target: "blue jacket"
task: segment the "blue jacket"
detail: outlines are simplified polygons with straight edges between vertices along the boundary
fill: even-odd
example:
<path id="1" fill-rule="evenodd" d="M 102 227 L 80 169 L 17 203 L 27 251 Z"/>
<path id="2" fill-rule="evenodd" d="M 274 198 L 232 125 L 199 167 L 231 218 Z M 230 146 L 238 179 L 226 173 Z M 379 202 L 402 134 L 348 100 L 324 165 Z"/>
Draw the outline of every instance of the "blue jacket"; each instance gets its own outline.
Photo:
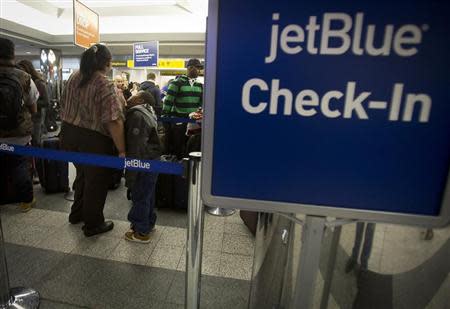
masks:
<path id="1" fill-rule="evenodd" d="M 161 114 L 162 106 L 161 97 L 161 93 L 159 87 L 155 85 L 155 83 L 151 81 L 144 81 L 144 82 L 140 84 L 140 89 L 138 90 L 142 90 L 147 91 L 152 94 L 155 100 L 155 111 L 158 116 Z"/>

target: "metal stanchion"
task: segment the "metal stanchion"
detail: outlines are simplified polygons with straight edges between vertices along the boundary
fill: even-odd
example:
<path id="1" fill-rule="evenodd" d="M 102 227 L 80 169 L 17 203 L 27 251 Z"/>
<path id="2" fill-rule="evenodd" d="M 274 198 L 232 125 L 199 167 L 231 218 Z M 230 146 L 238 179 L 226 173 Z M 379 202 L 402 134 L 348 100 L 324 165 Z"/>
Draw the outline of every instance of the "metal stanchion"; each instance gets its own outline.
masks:
<path id="1" fill-rule="evenodd" d="M 15 308 L 33 309 L 39 307 L 39 293 L 33 289 L 20 287 L 10 289 L 9 284 L 9 279 L 6 259 L 5 248 L 3 233 L 1 222 L 1 216 L 0 218 L 0 309 Z"/>
<path id="2" fill-rule="evenodd" d="M 202 252 L 204 220 L 203 206 L 200 193 L 201 191 L 200 183 L 201 167 L 201 152 L 190 152 L 189 171 L 188 175 L 189 185 L 188 224 L 186 254 L 186 270 L 185 309 L 198 309 L 200 306 L 200 295 L 201 273 Z"/>
<path id="3" fill-rule="evenodd" d="M 300 256 L 300 261 L 296 284 L 296 291 L 293 299 L 294 303 L 292 308 L 297 308 L 308 309 L 312 308 L 314 293 L 319 266 L 321 247 L 325 227 L 326 219 L 325 217 L 318 217 L 307 215 L 303 226 L 302 245 Z"/>
<path id="4" fill-rule="evenodd" d="M 206 211 L 210 214 L 216 216 L 229 216 L 234 214 L 236 210 L 235 209 L 231 209 L 216 207 L 212 207 L 205 205 Z"/>
<path id="5" fill-rule="evenodd" d="M 323 289 L 321 302 L 320 307 L 322 309 L 327 309 L 328 305 L 331 288 L 336 261 L 337 255 L 337 251 L 340 239 L 342 228 L 342 226 L 338 226 L 334 228 L 330 249 L 329 258 L 326 271 L 324 278 L 324 285 Z"/>

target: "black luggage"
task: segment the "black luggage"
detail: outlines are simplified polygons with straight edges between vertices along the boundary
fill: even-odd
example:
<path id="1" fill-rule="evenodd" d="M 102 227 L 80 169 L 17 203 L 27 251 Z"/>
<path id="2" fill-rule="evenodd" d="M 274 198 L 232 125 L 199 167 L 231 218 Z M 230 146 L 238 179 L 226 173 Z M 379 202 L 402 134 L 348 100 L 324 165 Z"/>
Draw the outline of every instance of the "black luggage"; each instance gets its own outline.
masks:
<path id="1" fill-rule="evenodd" d="M 57 131 L 59 127 L 57 121 L 60 121 L 59 112 L 59 104 L 57 100 L 51 100 L 49 107 L 47 109 L 46 113 L 46 117 L 44 121 L 44 124 L 46 128 L 47 132 L 55 132 Z"/>
<path id="2" fill-rule="evenodd" d="M 156 186 L 156 199 L 155 203 L 157 208 L 185 209 L 187 209 L 188 201 L 188 180 L 182 177 L 183 176 L 164 174 L 159 174 Z M 176 156 L 170 155 L 165 155 L 161 157 L 162 162 L 163 161 L 178 163 L 179 162 Z"/>
<path id="3" fill-rule="evenodd" d="M 43 159 L 36 159 L 36 167 L 38 174 L 40 183 L 46 194 L 47 193 L 68 192 L 69 190 L 68 164 L 67 162 L 51 160 Z M 42 147 L 52 149 L 58 150 L 60 147 L 60 141 L 58 137 L 53 137 L 55 138 L 44 139 L 42 143 Z"/>

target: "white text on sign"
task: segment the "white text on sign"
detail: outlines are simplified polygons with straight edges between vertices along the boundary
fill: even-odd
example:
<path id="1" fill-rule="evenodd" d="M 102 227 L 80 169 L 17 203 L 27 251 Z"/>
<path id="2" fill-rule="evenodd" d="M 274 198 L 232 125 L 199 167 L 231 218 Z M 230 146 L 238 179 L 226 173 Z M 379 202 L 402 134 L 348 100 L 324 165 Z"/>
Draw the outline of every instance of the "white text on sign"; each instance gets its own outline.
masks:
<path id="1" fill-rule="evenodd" d="M 301 117 L 312 117 L 319 113 L 328 118 L 360 119 L 369 120 L 369 110 L 386 111 L 386 118 L 390 121 L 410 122 L 416 120 L 421 123 L 429 122 L 432 104 L 432 99 L 428 94 L 419 92 L 410 93 L 404 92 L 405 84 L 400 82 L 396 83 L 390 87 L 391 91 L 390 97 L 373 99 L 372 92 L 365 89 L 361 90 L 356 81 L 348 81 L 344 90 L 331 90 L 321 94 L 311 89 L 301 89 L 295 95 L 291 89 L 283 88 L 280 84 L 280 79 L 272 79 L 268 81 L 255 77 L 245 82 L 242 88 L 241 104 L 244 110 L 251 114 L 260 114 L 265 112 L 271 115 L 280 115 L 291 116 L 294 111 Z M 429 30 L 429 24 L 419 26 L 411 24 L 396 26 L 388 24 L 383 27 L 383 42 L 381 46 L 374 47 L 376 26 L 371 24 L 364 25 L 364 13 L 357 13 L 353 19 L 350 15 L 343 13 L 324 13 L 322 20 L 322 25 L 317 24 L 317 16 L 310 16 L 308 25 L 304 27 L 306 31 L 300 26 L 295 24 L 286 25 L 282 30 L 278 24 L 273 23 L 270 38 L 269 55 L 263 59 L 268 66 L 276 61 L 279 51 L 291 55 L 299 54 L 303 51 L 312 55 L 331 55 L 338 56 L 348 53 L 357 56 L 389 56 L 410 57 L 416 55 L 422 42 L 423 32 Z M 271 19 L 275 22 L 280 21 L 280 13 L 274 13 Z M 267 100 L 256 100 L 254 95 L 259 98 L 264 97 L 268 91 Z M 320 43 L 316 46 L 316 34 Z"/>
<path id="2" fill-rule="evenodd" d="M 317 24 L 317 16 L 310 16 L 308 25 L 302 28 L 299 24 L 290 24 L 282 29 L 276 24 L 272 25 L 272 30 L 270 44 L 270 53 L 265 59 L 265 63 L 271 63 L 275 61 L 277 57 L 278 46 L 282 52 L 292 55 L 301 53 L 305 48 L 302 44 L 306 41 L 306 52 L 312 55 L 342 55 L 348 52 L 360 56 L 364 55 L 375 56 L 390 56 L 392 53 L 402 57 L 409 57 L 418 53 L 417 45 L 421 44 L 423 31 L 427 31 L 430 27 L 426 24 L 419 26 L 411 24 L 407 24 L 396 28 L 392 24 L 384 25 L 383 42 L 381 46 L 375 48 L 374 43 L 377 29 L 375 25 L 366 25 L 364 30 L 364 13 L 357 13 L 354 19 L 349 15 L 344 13 L 324 13 L 322 21 L 322 25 Z M 272 18 L 275 22 L 280 20 L 280 13 L 274 13 Z M 339 40 L 340 44 L 332 47 L 330 43 L 332 39 Z M 319 36 L 319 48 L 316 44 L 316 37 L 317 31 Z M 337 24 L 341 25 L 341 27 L 331 27 Z M 364 37 L 365 44 L 361 46 Z"/>
<path id="3" fill-rule="evenodd" d="M 262 79 L 254 78 L 249 80 L 244 84 L 242 92 L 242 105 L 245 111 L 251 114 L 258 114 L 267 111 L 271 115 L 282 114 L 286 116 L 292 115 L 294 110 L 299 115 L 305 117 L 315 116 L 320 111 L 322 115 L 328 118 L 344 118 L 349 119 L 353 118 L 364 119 L 369 119 L 367 109 L 387 110 L 387 118 L 391 121 L 400 121 L 409 122 L 413 120 L 413 116 L 418 110 L 418 118 L 419 122 L 424 123 L 429 121 L 431 106 L 431 99 L 428 95 L 424 94 L 403 93 L 404 85 L 400 83 L 394 84 L 391 96 L 387 101 L 371 100 L 371 92 L 365 91 L 357 92 L 357 83 L 353 81 L 347 83 L 345 91 L 333 90 L 324 93 L 321 98 L 317 92 L 311 89 L 306 89 L 299 91 L 295 96 L 290 89 L 280 88 L 280 80 L 276 79 L 272 80 L 270 86 Z M 265 92 L 270 91 L 269 102 L 253 102 L 250 95 L 256 91 Z M 404 108 L 401 114 L 402 104 Z M 281 106 L 281 101 L 285 104 Z"/>

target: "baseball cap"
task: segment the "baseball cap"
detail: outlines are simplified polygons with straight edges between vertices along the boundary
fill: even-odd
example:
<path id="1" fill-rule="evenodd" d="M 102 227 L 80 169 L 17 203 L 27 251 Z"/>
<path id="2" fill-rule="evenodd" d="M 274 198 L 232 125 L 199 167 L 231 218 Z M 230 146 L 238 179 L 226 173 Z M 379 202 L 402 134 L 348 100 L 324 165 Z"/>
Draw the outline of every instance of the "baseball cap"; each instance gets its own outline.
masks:
<path id="1" fill-rule="evenodd" d="M 187 67 L 192 66 L 196 67 L 200 67 L 203 68 L 203 66 L 200 61 L 199 59 L 193 58 L 194 59 L 189 59 L 187 63 Z"/>

